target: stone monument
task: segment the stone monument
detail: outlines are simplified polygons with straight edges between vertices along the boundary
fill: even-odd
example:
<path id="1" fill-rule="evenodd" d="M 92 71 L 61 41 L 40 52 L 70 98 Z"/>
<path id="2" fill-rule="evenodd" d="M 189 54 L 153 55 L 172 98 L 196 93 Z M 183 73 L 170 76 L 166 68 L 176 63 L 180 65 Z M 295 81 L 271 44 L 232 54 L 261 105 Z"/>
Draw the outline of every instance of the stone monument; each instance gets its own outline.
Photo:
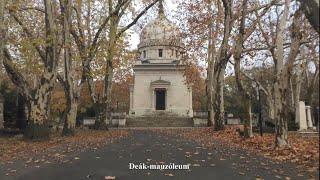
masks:
<path id="1" fill-rule="evenodd" d="M 140 42 L 138 46 L 139 58 L 135 63 L 133 68 L 135 75 L 135 79 L 134 84 L 130 85 L 130 117 L 157 116 L 161 115 L 166 116 L 186 117 L 193 118 L 192 98 L 192 84 L 187 84 L 184 72 L 186 65 L 182 60 L 185 52 L 181 39 L 181 34 L 178 26 L 168 20 L 164 13 L 162 2 L 161 0 L 159 2 L 159 12 L 157 17 L 147 25 L 143 29 L 140 35 Z"/>
<path id="2" fill-rule="evenodd" d="M 306 116 L 306 110 L 305 103 L 302 101 L 299 102 L 298 114 L 298 118 L 299 130 L 307 130 L 308 128 L 308 126 Z"/>
<path id="3" fill-rule="evenodd" d="M 307 125 L 309 129 L 312 129 L 313 128 L 313 124 L 311 114 L 311 106 L 306 106 L 306 113 Z"/>

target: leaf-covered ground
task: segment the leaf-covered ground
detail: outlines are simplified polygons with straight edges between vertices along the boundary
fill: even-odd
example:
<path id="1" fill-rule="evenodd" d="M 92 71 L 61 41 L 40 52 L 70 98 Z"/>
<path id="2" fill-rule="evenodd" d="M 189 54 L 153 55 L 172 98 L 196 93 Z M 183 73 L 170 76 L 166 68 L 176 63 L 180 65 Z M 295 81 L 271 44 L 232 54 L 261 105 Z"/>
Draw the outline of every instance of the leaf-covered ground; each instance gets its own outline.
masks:
<path id="1" fill-rule="evenodd" d="M 264 134 L 261 136 L 255 133 L 253 137 L 248 139 L 245 139 L 239 136 L 238 132 L 235 132 L 237 128 L 243 129 L 241 126 L 227 126 L 225 130 L 217 132 L 212 130 L 212 128 L 187 129 L 155 130 L 156 131 L 160 131 L 165 134 L 170 135 L 179 136 L 188 139 L 203 142 L 209 147 L 215 145 L 213 140 L 218 140 L 226 145 L 238 147 L 253 152 L 258 153 L 263 156 L 271 158 L 278 161 L 288 161 L 293 163 L 297 163 L 297 165 L 304 166 L 310 170 L 310 171 L 319 170 L 319 137 L 302 137 L 295 134 L 289 134 L 289 139 L 290 147 L 282 148 L 275 148 L 274 142 L 275 138 L 274 134 Z"/>
<path id="2" fill-rule="evenodd" d="M 63 161 L 64 157 L 65 157 L 74 152 L 82 152 L 88 149 L 96 149 L 121 138 L 125 137 L 129 134 L 126 130 L 108 131 L 82 130 L 78 130 L 74 136 L 66 137 L 61 137 L 60 134 L 56 133 L 52 135 L 49 141 L 34 142 L 32 141 L 26 141 L 20 138 L 13 137 L 9 138 L 0 136 L 0 163 L 2 164 L 11 163 L 16 160 L 23 160 L 27 163 L 36 162 L 36 163 L 40 162 L 49 163 L 52 159 L 55 161 Z"/>
<path id="3" fill-rule="evenodd" d="M 252 147 L 254 150 L 247 151 L 249 145 L 256 146 L 253 144 L 246 144 L 234 134 L 232 128 L 220 133 L 214 132 L 209 128 L 165 128 L 149 129 L 144 128 L 140 129 L 131 129 L 127 130 L 113 129 L 109 132 L 89 131 L 81 131 L 74 137 L 53 137 L 50 142 L 39 142 L 35 143 L 16 140 L 11 138 L 7 144 L 13 143 L 12 147 L 19 145 L 21 147 L 10 151 L 5 160 L 1 159 L 0 170 L 0 180 L 32 180 L 36 179 L 57 180 L 67 180 L 90 179 L 96 180 L 107 179 L 133 179 L 146 180 L 163 179 L 204 180 L 208 179 L 243 180 L 253 179 L 258 180 L 267 179 L 284 179 L 288 180 L 292 179 L 297 180 L 310 179 L 314 180 L 319 178 L 318 172 L 315 168 L 305 167 L 294 162 L 276 160 L 261 156 L 270 150 L 261 151 L 261 155 Z M 138 164 L 143 163 L 146 165 L 167 165 L 172 164 L 189 165 L 189 169 L 181 170 L 163 169 L 159 170 L 143 169 L 129 170 L 130 163 Z M 249 142 L 254 141 L 254 137 Z"/>

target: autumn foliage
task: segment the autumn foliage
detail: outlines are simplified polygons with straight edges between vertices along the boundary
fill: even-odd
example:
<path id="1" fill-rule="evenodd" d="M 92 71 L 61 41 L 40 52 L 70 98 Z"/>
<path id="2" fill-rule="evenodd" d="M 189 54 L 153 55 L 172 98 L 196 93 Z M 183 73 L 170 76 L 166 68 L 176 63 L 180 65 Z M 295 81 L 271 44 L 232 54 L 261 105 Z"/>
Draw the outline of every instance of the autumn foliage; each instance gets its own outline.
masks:
<path id="1" fill-rule="evenodd" d="M 205 85 L 205 81 L 203 73 L 204 71 L 202 67 L 200 65 L 192 63 L 189 63 L 186 68 L 184 74 L 186 76 L 186 80 L 188 84 L 192 84 L 192 91 L 193 109 L 196 111 L 202 111 L 206 109 Z"/>
<path id="2" fill-rule="evenodd" d="M 0 157 L 1 161 L 8 160 L 19 159 L 26 160 L 25 164 L 32 163 L 28 161 L 37 161 L 37 159 L 32 159 L 38 156 L 42 157 L 38 161 L 44 162 L 51 161 L 50 157 L 57 161 L 63 160 L 63 158 L 76 151 L 80 149 L 85 150 L 96 149 L 105 145 L 117 139 L 125 137 L 129 134 L 126 130 L 106 131 L 80 130 L 78 130 L 75 136 L 67 137 L 62 137 L 58 134 L 52 134 L 50 141 L 42 141 L 38 142 L 30 141 L 23 141 L 17 138 L 0 137 Z"/>
<path id="3" fill-rule="evenodd" d="M 301 137 L 296 134 L 289 134 L 290 142 L 290 146 L 282 148 L 275 148 L 274 134 L 265 134 L 262 136 L 255 134 L 252 138 L 246 139 L 240 136 L 236 129 L 239 128 L 244 128 L 241 126 L 228 126 L 224 131 L 214 132 L 211 128 L 191 129 L 170 129 L 162 130 L 162 133 L 169 135 L 180 136 L 184 138 L 204 143 L 209 147 L 216 146 L 213 142 L 212 138 L 213 139 L 217 140 L 225 145 L 232 147 L 236 147 L 251 151 L 280 162 L 287 161 L 304 165 L 310 168 L 319 168 L 319 137 Z"/>

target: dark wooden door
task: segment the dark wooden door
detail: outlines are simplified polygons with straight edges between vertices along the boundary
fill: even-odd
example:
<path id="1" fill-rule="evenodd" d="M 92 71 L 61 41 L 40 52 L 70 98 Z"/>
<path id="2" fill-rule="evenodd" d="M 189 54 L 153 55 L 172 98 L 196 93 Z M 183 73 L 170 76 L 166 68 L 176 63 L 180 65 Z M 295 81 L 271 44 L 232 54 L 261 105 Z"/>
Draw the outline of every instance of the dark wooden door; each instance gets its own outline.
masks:
<path id="1" fill-rule="evenodd" d="M 164 90 L 156 90 L 156 110 L 165 110 L 165 97 L 166 91 Z"/>

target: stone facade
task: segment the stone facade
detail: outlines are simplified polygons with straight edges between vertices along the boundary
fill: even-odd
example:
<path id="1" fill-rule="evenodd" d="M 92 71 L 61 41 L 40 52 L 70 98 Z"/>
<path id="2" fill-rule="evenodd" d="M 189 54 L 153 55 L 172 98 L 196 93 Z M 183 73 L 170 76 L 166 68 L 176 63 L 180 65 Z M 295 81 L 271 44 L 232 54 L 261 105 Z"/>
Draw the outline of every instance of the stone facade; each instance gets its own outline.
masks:
<path id="1" fill-rule="evenodd" d="M 159 89 L 165 89 L 165 111 L 169 114 L 181 116 L 192 116 L 192 88 L 187 86 L 185 83 L 185 79 L 181 71 L 175 69 L 169 70 L 157 70 L 145 69 L 143 70 L 135 71 L 135 82 L 133 90 L 133 95 L 131 101 L 133 102 L 132 113 L 134 110 L 136 116 L 151 115 L 155 113 L 157 100 L 156 97 L 156 91 Z"/>
<path id="2" fill-rule="evenodd" d="M 130 86 L 130 109 L 129 116 L 133 117 L 154 116 L 162 115 L 167 116 L 193 117 L 192 100 L 192 86 L 187 84 L 186 83 L 186 79 L 183 73 L 185 66 L 182 59 L 184 53 L 180 38 L 180 32 L 177 26 L 176 26 L 167 19 L 163 12 L 162 1 L 160 1 L 159 13 L 158 17 L 147 25 L 142 31 L 140 38 L 140 43 L 138 46 L 139 57 L 136 62 L 133 69 L 135 73 L 135 79 L 134 84 Z"/>

